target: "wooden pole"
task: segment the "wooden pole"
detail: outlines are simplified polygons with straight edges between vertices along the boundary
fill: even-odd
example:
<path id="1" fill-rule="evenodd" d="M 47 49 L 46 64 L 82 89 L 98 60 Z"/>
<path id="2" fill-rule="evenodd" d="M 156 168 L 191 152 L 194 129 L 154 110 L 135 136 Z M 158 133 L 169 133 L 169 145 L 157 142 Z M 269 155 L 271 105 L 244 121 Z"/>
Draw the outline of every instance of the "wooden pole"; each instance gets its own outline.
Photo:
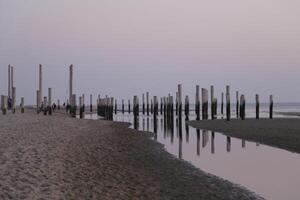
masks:
<path id="1" fill-rule="evenodd" d="M 48 109 L 49 115 L 52 115 L 52 88 L 48 88 Z"/>
<path id="2" fill-rule="evenodd" d="M 12 66 L 8 65 L 8 99 L 12 98 L 11 97 L 11 73 L 10 75 L 11 71 L 11 67 Z"/>
<path id="3" fill-rule="evenodd" d="M 228 84 L 226 87 L 226 117 L 227 121 L 230 121 L 231 114 L 230 111 L 231 113 L 230 102 L 230 87 Z"/>
<path id="4" fill-rule="evenodd" d="M 196 93 L 195 102 L 195 106 L 196 120 L 200 120 L 200 89 L 199 85 L 196 85 Z"/>
<path id="5" fill-rule="evenodd" d="M 93 110 L 93 103 L 92 96 L 94 95 L 90 94 L 90 111 L 92 114 Z"/>
<path id="6" fill-rule="evenodd" d="M 43 65 L 39 64 L 39 102 L 38 106 L 40 110 L 41 109 L 41 105 L 43 101 L 43 81 L 42 76 L 43 78 L 42 70 L 42 66 Z M 45 104 L 44 106 L 46 106 Z"/>
<path id="7" fill-rule="evenodd" d="M 178 84 L 178 110 L 179 120 L 181 124 L 182 110 L 182 85 L 180 84 Z"/>
<path id="8" fill-rule="evenodd" d="M 47 115 L 47 104 L 48 106 L 47 102 L 47 98 L 45 95 L 43 102 L 43 107 L 44 115 Z"/>
<path id="9" fill-rule="evenodd" d="M 80 115 L 80 119 L 83 119 L 83 98 L 81 95 L 79 98 L 79 105 Z"/>
<path id="10" fill-rule="evenodd" d="M 224 112 L 224 94 L 222 91 L 221 96 L 221 113 L 223 116 Z"/>
<path id="11" fill-rule="evenodd" d="M 117 98 L 115 101 L 115 114 L 117 114 Z"/>
<path id="12" fill-rule="evenodd" d="M 146 96 L 147 110 L 147 116 L 149 116 L 149 92 L 146 92 Z"/>
<path id="13" fill-rule="evenodd" d="M 124 106 L 125 108 L 124 103 L 124 99 L 122 99 L 122 111 L 123 115 L 125 111 Z"/>
<path id="14" fill-rule="evenodd" d="M 36 96 L 37 110 L 38 115 L 40 112 L 41 105 L 40 107 L 41 104 L 40 99 L 40 92 L 38 89 L 36 92 Z"/>
<path id="15" fill-rule="evenodd" d="M 77 109 L 76 100 L 76 94 L 73 94 L 72 97 L 72 107 L 71 105 L 72 109 L 72 117 L 75 118 L 76 118 Z"/>
<path id="16" fill-rule="evenodd" d="M 1 106 L 2 114 L 5 115 L 6 115 L 7 111 L 7 96 L 3 95 L 1 95 Z"/>
<path id="17" fill-rule="evenodd" d="M 259 110 L 260 106 L 259 103 L 260 105 L 259 100 L 259 96 L 257 93 L 255 97 L 256 103 L 256 119 L 259 119 Z"/>
<path id="18" fill-rule="evenodd" d="M 211 96 L 211 118 L 214 119 L 215 112 L 214 109 L 214 101 L 213 103 L 214 99 L 214 86 L 212 85 L 210 86 Z"/>
<path id="19" fill-rule="evenodd" d="M 272 119 L 273 119 L 273 95 L 270 95 L 269 100 L 270 98 L 269 112 L 269 118 Z"/>
<path id="20" fill-rule="evenodd" d="M 240 92 L 236 91 L 236 117 L 239 118 L 239 93 Z"/>
<path id="21" fill-rule="evenodd" d="M 72 105 L 73 86 L 73 65 L 71 64 L 69 68 L 69 100 Z"/>
<path id="22" fill-rule="evenodd" d="M 163 112 L 163 98 L 160 98 L 160 113 L 162 116 Z"/>
<path id="23" fill-rule="evenodd" d="M 243 95 L 241 95 L 240 100 L 240 105 L 241 103 L 240 108 L 241 108 L 240 111 L 240 116 L 242 120 L 245 120 L 245 105 L 246 107 L 245 96 Z"/>
<path id="24" fill-rule="evenodd" d="M 82 101 L 83 113 L 85 112 L 85 94 L 82 94 Z"/>
<path id="25" fill-rule="evenodd" d="M 142 105 L 143 103 L 142 107 L 143 106 L 142 110 L 143 112 L 143 116 L 145 113 L 145 94 L 143 92 L 142 97 Z"/>
<path id="26" fill-rule="evenodd" d="M 24 113 L 24 97 L 21 97 L 21 113 Z"/>
<path id="27" fill-rule="evenodd" d="M 217 102 L 217 98 L 213 98 L 212 104 L 213 106 L 212 105 L 213 110 L 212 114 L 213 112 L 212 120 L 213 120 L 217 117 L 215 117 L 217 114 L 217 107 L 218 103 Z"/>
<path id="28" fill-rule="evenodd" d="M 208 90 L 204 88 L 202 88 L 202 119 L 204 120 L 208 119 Z"/>
<path id="29" fill-rule="evenodd" d="M 16 111 L 16 89 L 14 86 L 12 89 L 12 113 L 15 113 Z"/>
<path id="30" fill-rule="evenodd" d="M 130 100 L 128 100 L 128 111 L 129 115 L 131 111 L 130 104 Z"/>
<path id="31" fill-rule="evenodd" d="M 60 100 L 58 98 L 57 103 L 57 107 L 59 111 L 60 109 Z"/>
<path id="32" fill-rule="evenodd" d="M 186 95 L 185 100 L 185 112 L 186 120 L 190 119 L 189 118 L 189 110 L 190 106 L 189 103 L 189 99 L 188 95 Z"/>

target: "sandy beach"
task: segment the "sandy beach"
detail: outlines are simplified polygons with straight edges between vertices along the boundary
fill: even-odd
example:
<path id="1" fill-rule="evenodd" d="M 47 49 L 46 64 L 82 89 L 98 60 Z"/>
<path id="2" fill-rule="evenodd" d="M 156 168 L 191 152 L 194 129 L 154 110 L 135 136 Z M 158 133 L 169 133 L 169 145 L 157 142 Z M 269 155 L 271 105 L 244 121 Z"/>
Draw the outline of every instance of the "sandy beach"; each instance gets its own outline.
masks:
<path id="1" fill-rule="evenodd" d="M 63 114 L 56 113 L 52 116 L 37 115 L 32 111 L 27 110 L 25 114 L 16 114 L 0 115 L 0 199 L 138 199 L 201 199 L 205 200 L 222 199 L 261 199 L 254 194 L 240 187 L 229 182 L 207 174 L 195 168 L 190 164 L 175 158 L 166 152 L 161 145 L 150 139 L 148 134 L 129 129 L 128 124 L 97 120 L 82 120 L 70 118 Z"/>
<path id="2" fill-rule="evenodd" d="M 300 119 L 294 118 L 277 118 L 272 120 L 268 119 L 258 119 L 260 120 L 252 119 L 240 120 L 234 119 L 230 121 L 226 121 L 225 119 L 211 120 L 195 121 L 187 122 L 192 126 L 196 128 L 209 130 L 223 133 L 229 136 L 240 138 L 276 147 L 288 150 L 294 152 L 300 153 Z"/>

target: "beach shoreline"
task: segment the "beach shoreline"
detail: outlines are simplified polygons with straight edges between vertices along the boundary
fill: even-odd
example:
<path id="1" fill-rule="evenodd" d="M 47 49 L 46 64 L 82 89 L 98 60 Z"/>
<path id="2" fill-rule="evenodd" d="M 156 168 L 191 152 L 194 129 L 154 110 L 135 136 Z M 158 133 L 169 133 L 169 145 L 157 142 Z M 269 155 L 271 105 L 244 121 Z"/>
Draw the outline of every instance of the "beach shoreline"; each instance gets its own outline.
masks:
<path id="1" fill-rule="evenodd" d="M 186 162 L 178 159 L 165 151 L 162 145 L 148 138 L 152 135 L 128 128 L 128 123 L 124 123 L 99 120 L 82 120 L 69 117 L 60 113 L 56 113 L 52 116 L 37 115 L 33 110 L 27 110 L 25 114 L 9 114 L 5 116 L 0 115 L 0 174 L 1 178 L 0 183 L 1 187 L 0 194 L 1 199 L 127 199 L 206 199 L 210 200 L 217 199 L 262 199 L 246 189 L 222 179 L 206 173 Z"/>

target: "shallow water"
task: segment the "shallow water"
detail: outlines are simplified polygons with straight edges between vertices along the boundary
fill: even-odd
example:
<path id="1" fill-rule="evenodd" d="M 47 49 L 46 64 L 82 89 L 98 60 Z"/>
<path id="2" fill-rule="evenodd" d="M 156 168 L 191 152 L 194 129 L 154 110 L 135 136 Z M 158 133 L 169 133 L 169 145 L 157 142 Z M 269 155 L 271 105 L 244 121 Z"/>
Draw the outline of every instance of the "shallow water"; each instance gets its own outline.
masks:
<path id="1" fill-rule="evenodd" d="M 153 116 L 140 115 L 135 128 L 144 131 L 156 132 L 154 139 L 163 144 L 168 152 L 174 155 L 180 159 L 184 159 L 204 171 L 243 186 L 267 199 L 278 200 L 286 199 L 293 200 L 300 200 L 300 194 L 298 190 L 300 183 L 300 154 L 290 152 L 276 148 L 226 136 L 220 133 L 203 130 L 198 130 L 186 125 L 184 117 L 180 126 L 175 115 L 174 122 L 170 125 L 166 123 L 163 117 L 159 115 L 157 119 L 157 126 L 155 130 Z M 131 129 L 134 123 L 132 115 L 119 113 L 113 117 L 115 121 L 128 122 L 132 124 Z M 97 120 L 96 115 L 86 115 L 87 118 L 92 117 Z M 195 117 L 192 113 L 189 120 L 193 120 Z M 269 115 L 262 113 L 261 117 Z M 249 111 L 248 116 L 253 115 Z M 280 115 L 275 115 L 275 117 L 280 117 Z"/>

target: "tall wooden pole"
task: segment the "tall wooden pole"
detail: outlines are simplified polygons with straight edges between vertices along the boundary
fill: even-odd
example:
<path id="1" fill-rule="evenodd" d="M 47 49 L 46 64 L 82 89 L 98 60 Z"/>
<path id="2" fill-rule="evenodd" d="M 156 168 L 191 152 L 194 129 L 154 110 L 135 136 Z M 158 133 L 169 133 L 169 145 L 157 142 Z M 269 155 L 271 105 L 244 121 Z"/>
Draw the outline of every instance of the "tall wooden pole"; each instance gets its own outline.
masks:
<path id="1" fill-rule="evenodd" d="M 273 95 L 270 95 L 269 99 L 270 98 L 269 112 L 269 118 L 272 119 L 273 119 Z"/>
<path id="2" fill-rule="evenodd" d="M 256 119 L 259 119 L 259 96 L 257 93 L 255 97 L 256 105 Z"/>
<path id="3" fill-rule="evenodd" d="M 49 115 L 52 115 L 52 88 L 48 88 L 48 109 Z"/>
<path id="4" fill-rule="evenodd" d="M 11 71 L 11 67 L 12 66 L 8 65 L 8 99 L 12 98 L 11 97 L 11 73 L 10 75 Z"/>
<path id="5" fill-rule="evenodd" d="M 74 104 L 74 102 L 72 102 L 73 88 L 73 65 L 70 65 L 69 70 L 69 101 L 72 107 Z"/>
<path id="6" fill-rule="evenodd" d="M 200 120 L 200 89 L 199 85 L 196 85 L 196 90 L 195 105 L 195 111 L 197 118 L 196 116 L 196 120 Z"/>
<path id="7" fill-rule="evenodd" d="M 15 113 L 16 111 L 16 89 L 14 86 L 12 89 L 12 112 Z"/>
<path id="8" fill-rule="evenodd" d="M 41 104 L 43 101 L 43 81 L 42 76 L 43 78 L 42 70 L 42 66 L 40 63 L 39 68 L 39 102 L 38 107 L 41 108 Z M 44 106 L 46 106 L 45 104 Z"/>
<path id="9" fill-rule="evenodd" d="M 226 87 L 226 117 L 227 121 L 229 121 L 231 116 L 230 100 L 230 87 L 228 84 Z"/>

